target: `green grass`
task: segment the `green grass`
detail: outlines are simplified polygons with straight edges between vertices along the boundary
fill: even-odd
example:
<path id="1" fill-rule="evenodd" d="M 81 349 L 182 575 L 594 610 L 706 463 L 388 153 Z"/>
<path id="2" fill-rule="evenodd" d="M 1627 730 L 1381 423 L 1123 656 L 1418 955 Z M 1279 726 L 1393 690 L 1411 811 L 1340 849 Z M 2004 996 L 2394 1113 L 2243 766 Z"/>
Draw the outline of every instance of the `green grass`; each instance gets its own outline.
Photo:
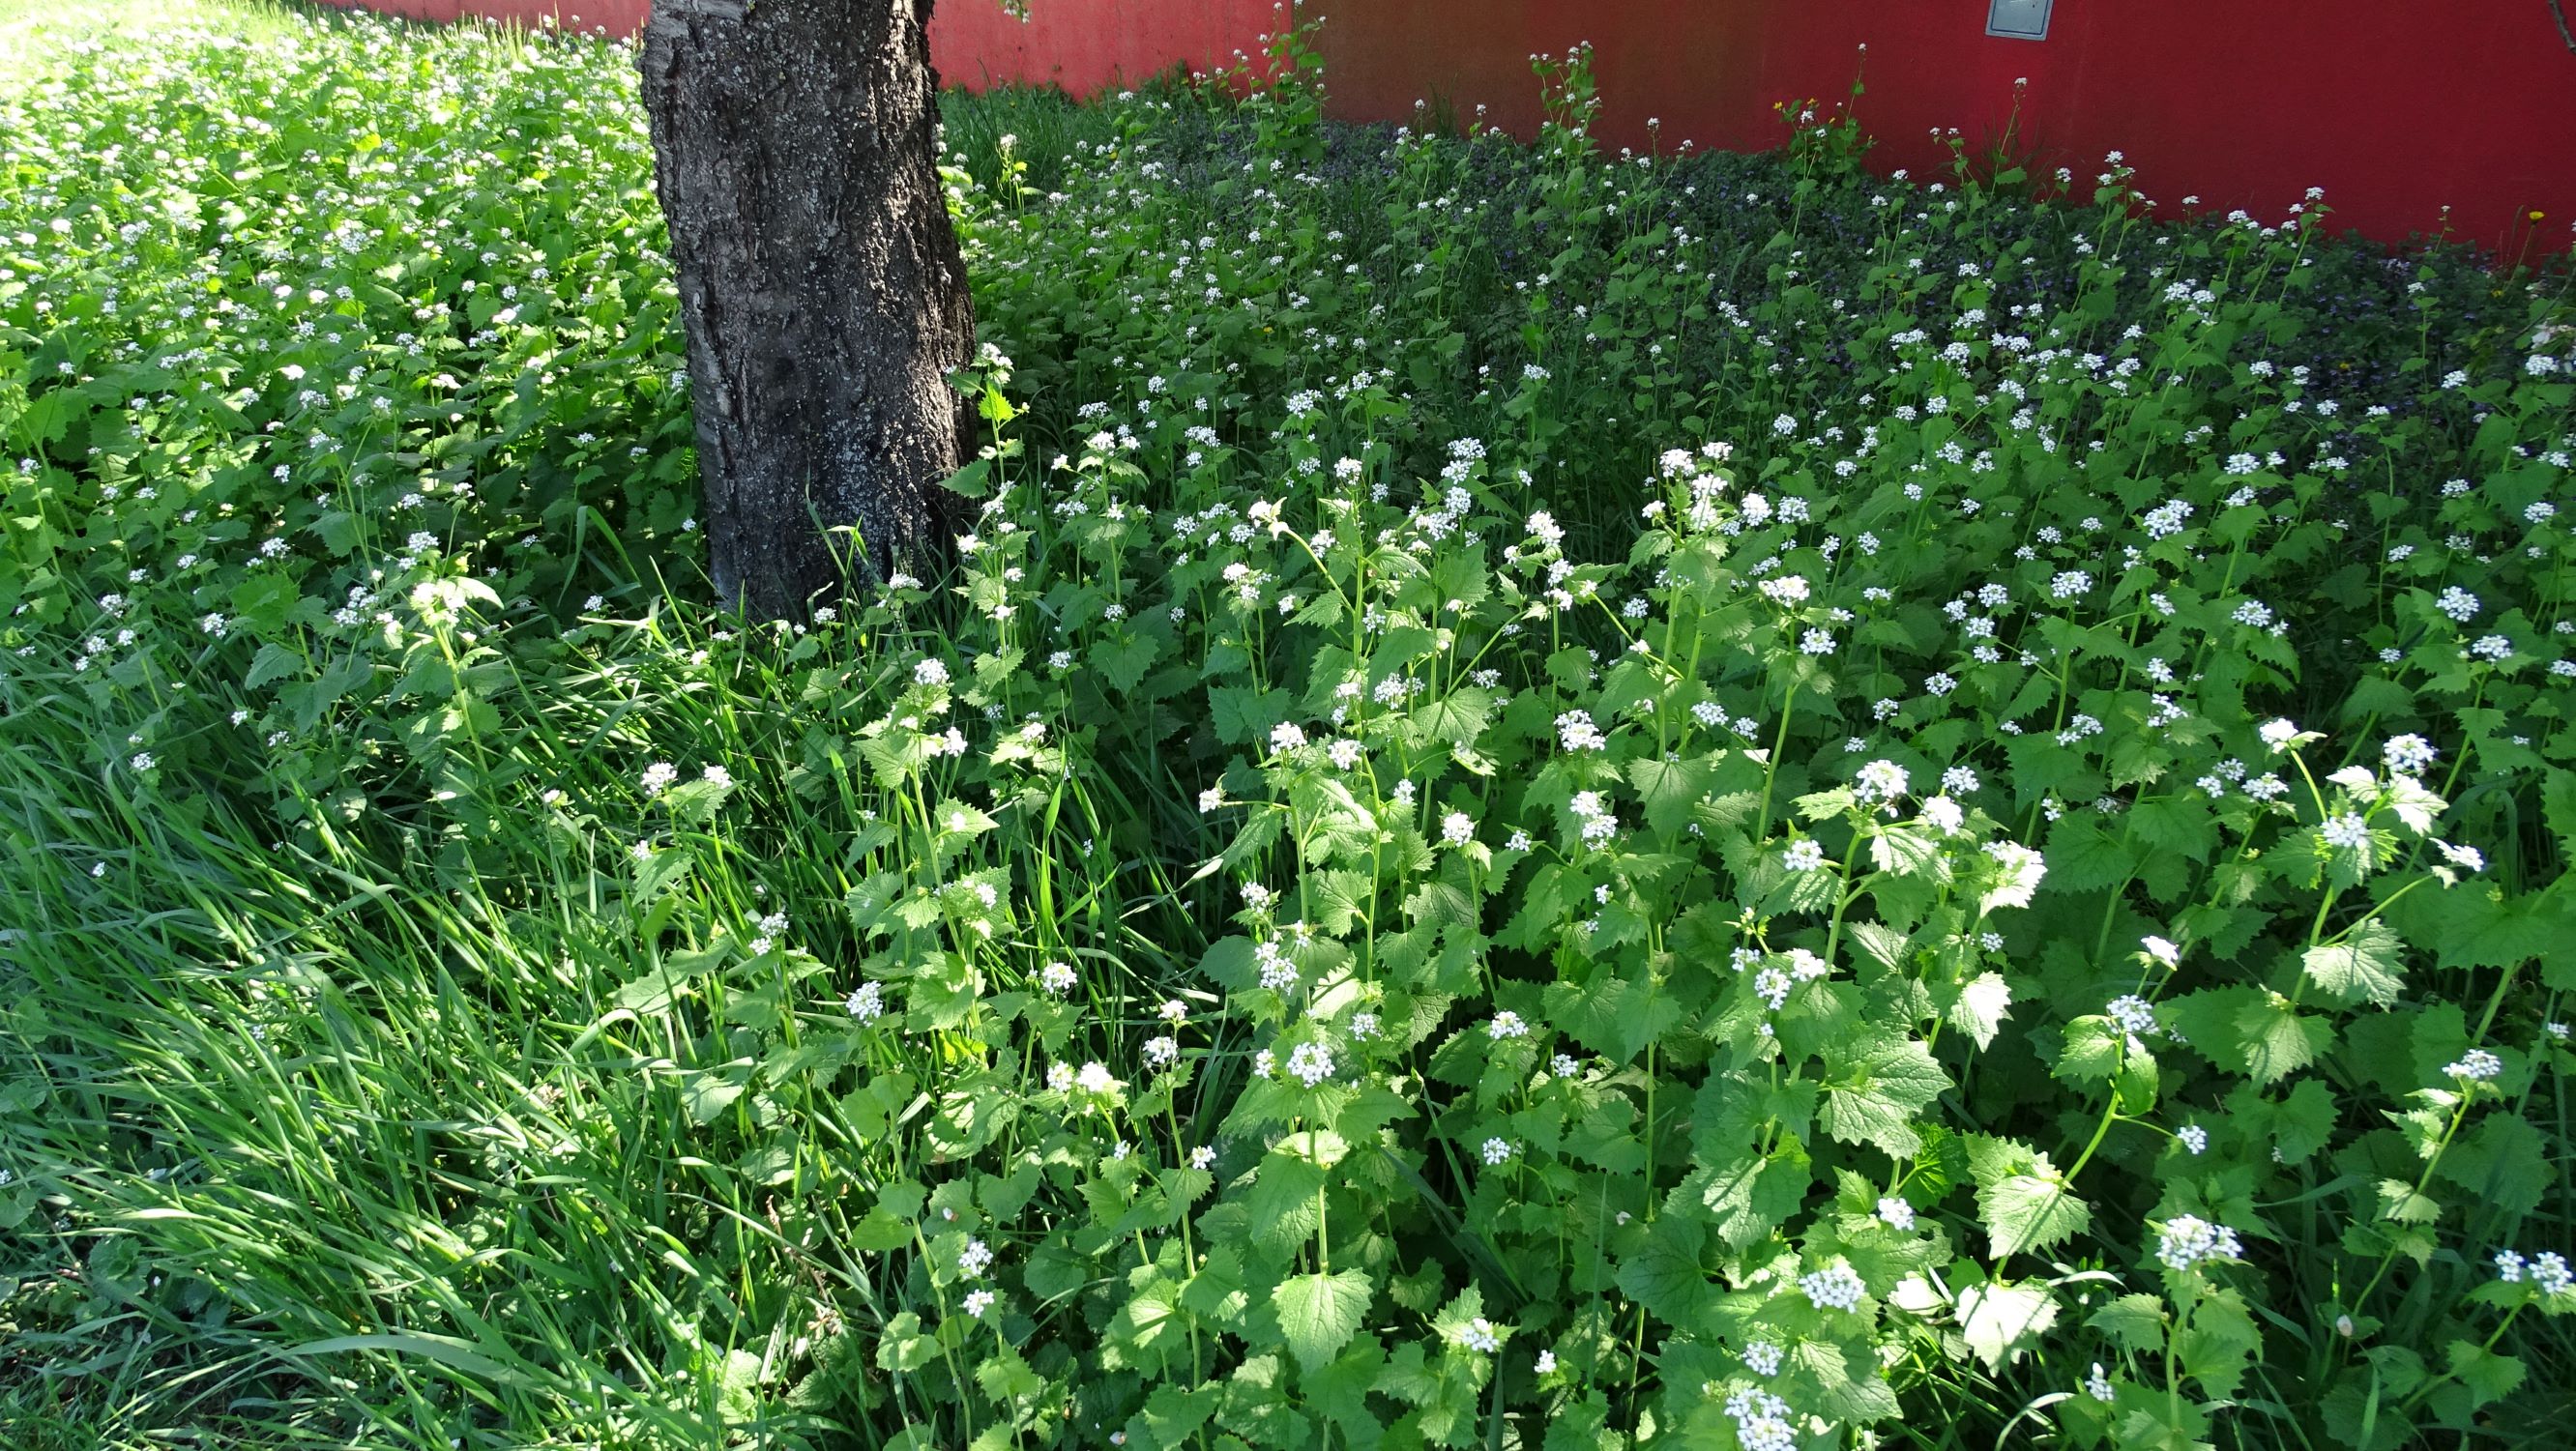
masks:
<path id="1" fill-rule="evenodd" d="M 2492 1254 L 2571 1251 L 2563 935 L 2576 925 L 2576 599 L 2568 277 L 2203 217 L 2149 225 L 2127 191 L 1882 181 L 1839 120 L 1772 155 L 1622 163 L 1560 125 L 1535 146 L 1319 126 L 1309 91 L 947 98 L 985 358 L 962 382 L 991 428 L 959 568 L 785 627 L 707 608 L 676 311 L 624 47 L 248 6 L 1 2 L 0 332 L 0 1447 L 896 1447 L 1791 1446 L 2538 1445 L 2570 1396 L 2569 1291 L 2497 1278 Z M 2169 1269 L 2186 1216 L 2235 1232 L 2238 1253 Z"/>

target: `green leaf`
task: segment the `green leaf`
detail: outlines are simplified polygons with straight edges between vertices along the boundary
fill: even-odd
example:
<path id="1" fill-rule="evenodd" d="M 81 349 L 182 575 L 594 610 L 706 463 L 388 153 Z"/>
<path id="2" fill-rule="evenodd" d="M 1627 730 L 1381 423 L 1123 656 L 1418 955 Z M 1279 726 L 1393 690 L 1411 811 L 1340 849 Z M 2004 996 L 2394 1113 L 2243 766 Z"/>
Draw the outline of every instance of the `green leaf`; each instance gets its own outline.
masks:
<path id="1" fill-rule="evenodd" d="M 1594 1388 L 1578 1399 L 1558 1405 L 1547 1427 L 1541 1451 L 1608 1451 L 1626 1445 L 1626 1438 L 1608 1430 L 1610 1404 L 1605 1393 Z"/>
<path id="2" fill-rule="evenodd" d="M 262 645 L 241 684 L 244 690 L 254 690 L 267 683 L 306 668 L 307 663 L 303 656 L 271 641 Z"/>
<path id="3" fill-rule="evenodd" d="M 915 1081 L 911 1074 L 897 1071 L 875 1076 L 863 1087 L 844 1097 L 841 1104 L 848 1128 L 863 1143 L 885 1135 L 895 1114 L 908 1105 L 913 1097 Z"/>
<path id="4" fill-rule="evenodd" d="M 1435 741 L 1459 746 L 1472 745 L 1485 729 L 1493 713 L 1494 705 L 1491 693 L 1470 687 L 1457 690 L 1416 708 L 1408 720 L 1408 732 L 1417 748 Z"/>
<path id="5" fill-rule="evenodd" d="M 2255 1083 L 2267 1085 L 2275 1083 L 2306 1066 L 2331 1047 L 2335 1034 L 2331 1023 L 2322 1017 L 2299 1014 L 2291 1003 L 2276 996 L 2270 1001 L 2249 1007 L 2238 1016 L 2237 1024 L 2244 1046 L 2244 1062 Z"/>
<path id="6" fill-rule="evenodd" d="M 2466 1340 L 2454 1340 L 2445 1347 L 2450 1373 L 2468 1389 L 2472 1409 L 2499 1400 L 2519 1387 L 2525 1378 L 2526 1368 L 2521 1360 L 2492 1351 Z"/>
<path id="7" fill-rule="evenodd" d="M 1711 773 L 1702 761 L 1686 759 L 1670 761 L 1644 756 L 1627 764 L 1627 776 L 1644 804 L 1646 820 L 1658 832 L 1668 836 L 1680 834 L 1691 821 L 1693 808 L 1708 788 Z"/>
<path id="8" fill-rule="evenodd" d="M 1090 663 L 1113 692 L 1123 696 L 1135 690 L 1157 657 L 1161 642 L 1153 635 L 1139 632 L 1123 639 L 1103 640 L 1094 644 L 1088 653 Z"/>
<path id="9" fill-rule="evenodd" d="M 1602 962 L 1590 967 L 1590 976 L 1580 984 L 1558 980 L 1542 992 L 1549 1022 L 1594 1051 L 1610 1057 L 1625 1050 L 1626 1035 L 1623 1014 L 1629 995 L 1629 984 Z"/>
<path id="10" fill-rule="evenodd" d="M 977 459 L 966 464 L 940 482 L 950 492 L 969 499 L 982 499 L 989 491 L 987 480 L 992 464 L 991 459 Z"/>
<path id="11" fill-rule="evenodd" d="M 910 1224 L 888 1213 L 883 1206 L 876 1206 L 853 1225 L 848 1235 L 848 1243 L 859 1250 L 880 1252 L 906 1246 L 912 1242 L 914 1231 Z"/>
<path id="12" fill-rule="evenodd" d="M 1070 1248 L 1051 1240 L 1042 1243 L 1031 1253 L 1023 1278 L 1030 1292 L 1042 1300 L 1051 1301 L 1072 1294 L 1089 1281 L 1089 1268 L 1083 1258 Z"/>
<path id="13" fill-rule="evenodd" d="M 2068 813 L 2050 832 L 2045 853 L 2049 887 L 2063 891 L 2082 892 L 2113 886 L 2133 872 L 2138 860 L 2136 849 L 2121 836 L 2107 829 L 2093 812 Z"/>
<path id="14" fill-rule="evenodd" d="M 1333 1273 L 1290 1276 L 1273 1293 L 1273 1303 L 1290 1350 L 1310 1370 L 1328 1363 L 1357 1332 L 1373 1296 L 1369 1275 L 1357 1269 Z"/>
<path id="15" fill-rule="evenodd" d="M 344 1354 L 355 1351 L 374 1351 L 416 1356 L 501 1386 L 524 1387 L 532 1384 L 525 1374 L 476 1351 L 461 1339 L 418 1332 L 395 1331 L 370 1334 L 358 1334 L 305 1342 L 289 1348 L 285 1353 L 298 1357 Z"/>
<path id="16" fill-rule="evenodd" d="M 1303 1135 L 1290 1135 L 1262 1161 L 1243 1201 L 1249 1218 L 1248 1229 L 1256 1244 L 1282 1257 L 1315 1234 L 1319 1216 L 1318 1197 L 1326 1182 L 1325 1169 L 1289 1150 L 1291 1140 L 1301 1140 Z"/>
<path id="17" fill-rule="evenodd" d="M 2550 832 L 2559 839 L 2561 860 L 2576 860 L 2576 771 L 2551 768 L 2544 779 L 2540 793 L 2545 818 Z"/>
<path id="18" fill-rule="evenodd" d="M 2038 1283 L 1969 1285 L 1960 1292 L 1957 1313 L 1961 1333 L 1969 1348 L 1990 1371 L 2000 1371 L 2006 1361 L 2055 1325 L 2059 1308 L 2047 1287 Z"/>
<path id="19" fill-rule="evenodd" d="M 2090 1014 L 2068 1022 L 2052 1074 L 2066 1083 L 2106 1082 L 2121 1069 L 2129 1035 L 2108 1017 Z"/>
<path id="20" fill-rule="evenodd" d="M 1769 1158 L 1749 1156 L 1728 1164 L 1701 1170 L 1686 1179 L 1678 1195 L 1695 1193 L 1699 1207 L 1715 1219 L 1721 1238 L 1738 1249 L 1751 1245 L 1782 1225 L 1797 1211 L 1813 1181 L 1812 1163 L 1792 1150 Z"/>
<path id="21" fill-rule="evenodd" d="M 2364 999 L 2383 1007 L 2394 1005 L 2404 988 L 2403 943 L 2384 923 L 2374 918 L 2345 936 L 2342 941 L 2307 948 L 2301 963 L 2308 978 L 2344 1004 Z"/>
<path id="22" fill-rule="evenodd" d="M 1621 1020 L 1623 1038 L 1617 1060 L 1623 1062 L 1634 1058 L 1681 1020 L 1681 1007 L 1670 993 L 1656 989 L 1650 982 L 1642 986 L 1632 985 Z"/>
<path id="23" fill-rule="evenodd" d="M 1696 1220 L 1669 1213 L 1655 1221 L 1643 1246 L 1623 1260 L 1617 1276 L 1618 1287 L 1629 1299 L 1671 1324 L 1689 1324 L 1707 1290 L 1708 1277 L 1697 1259 L 1705 1231 Z"/>
<path id="24" fill-rule="evenodd" d="M 2132 1293 L 2117 1298 L 2090 1317 L 2087 1323 L 2133 1355 L 2160 1353 L 2163 1348 L 2167 1315 L 2162 1299 L 2152 1294 Z"/>
<path id="25" fill-rule="evenodd" d="M 1129 1424 L 1131 1429 L 1146 1432 L 1145 1444 L 1170 1448 L 1186 1447 L 1200 1428 L 1216 1412 L 1222 1400 L 1221 1388 L 1209 1384 L 1191 1390 L 1172 1383 L 1158 1387 L 1148 1399 L 1145 1406 Z M 1043 1389 L 1044 1381 L 1039 1381 L 1034 1389 Z M 1138 1439 L 1130 1436 L 1130 1445 Z"/>
<path id="26" fill-rule="evenodd" d="M 2463 1135 L 2444 1152 L 2438 1164 L 2439 1177 L 2472 1193 L 2486 1211 L 2508 1215 L 2524 1215 L 2539 1207 L 2553 1183 L 2548 1144 L 2541 1130 L 2519 1114 L 2499 1112 L 2487 1115 L 2472 1132 Z"/>
<path id="27" fill-rule="evenodd" d="M 1879 1040 L 1859 1061 L 1845 1065 L 1835 1081 L 1827 1081 L 1818 1122 L 1830 1136 L 1844 1143 L 1868 1143 L 1895 1158 L 1909 1158 L 1918 1152 L 1922 1143 L 1910 1120 L 1951 1084 L 1925 1044 L 1910 1037 Z"/>
<path id="28" fill-rule="evenodd" d="M 2240 1293 L 2229 1287 L 2208 1291 L 2194 1307 L 2188 1321 L 2177 1328 L 2171 1337 L 2172 1357 L 2215 1398 L 2233 1397 L 2252 1361 L 2262 1348 L 2262 1337 Z"/>
<path id="29" fill-rule="evenodd" d="M 1951 1025 L 1970 1035 L 1980 1049 L 1990 1047 L 2009 1011 L 2012 995 L 2009 983 L 2000 973 L 1989 970 L 1962 986 L 1957 999 L 1949 1008 L 1947 1018 Z"/>
<path id="30" fill-rule="evenodd" d="M 2076 1196 L 2046 1156 L 2015 1142 L 1970 1135 L 1968 1142 L 1971 1171 L 1979 1186 L 1977 1199 L 1994 1258 L 2045 1248 L 2080 1233 L 2089 1224 L 2089 1208 Z"/>
<path id="31" fill-rule="evenodd" d="M 1209 712 L 1217 739 L 1229 745 L 1251 745 L 1256 751 L 1267 750 L 1267 739 L 1273 727 L 1286 720 L 1297 704 L 1293 695 L 1284 691 L 1265 691 L 1243 686 L 1218 686 L 1208 691 Z"/>
<path id="32" fill-rule="evenodd" d="M 919 1316 L 913 1311 L 903 1311 L 889 1320 L 879 1341 L 876 1362 L 880 1369 L 895 1373 L 908 1373 L 920 1370 L 938 1357 L 938 1344 L 931 1336 L 921 1333 Z"/>
<path id="33" fill-rule="evenodd" d="M 683 1075 L 681 1092 L 684 1105 L 695 1124 L 706 1125 L 724 1113 L 744 1093 L 747 1084 L 732 1075 L 736 1070 L 729 1066 L 724 1072 L 702 1071 Z"/>
<path id="34" fill-rule="evenodd" d="M 1875 870 L 1899 877 L 1916 875 L 1932 867 L 1941 857 L 1940 839 L 1928 831 L 1900 825 L 1884 825 L 1869 833 L 1869 857 Z"/>

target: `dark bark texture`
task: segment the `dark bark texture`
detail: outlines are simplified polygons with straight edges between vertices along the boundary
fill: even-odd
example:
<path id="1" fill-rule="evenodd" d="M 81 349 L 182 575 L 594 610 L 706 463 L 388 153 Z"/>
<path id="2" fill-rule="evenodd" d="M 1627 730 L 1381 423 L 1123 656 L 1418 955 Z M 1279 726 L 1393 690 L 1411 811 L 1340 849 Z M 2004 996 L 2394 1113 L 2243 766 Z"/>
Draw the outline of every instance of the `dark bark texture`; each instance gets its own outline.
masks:
<path id="1" fill-rule="evenodd" d="M 855 525 L 866 549 L 855 576 L 875 580 L 941 552 L 949 524 L 938 483 L 960 464 L 960 408 L 945 373 L 968 358 L 974 329 L 965 270 L 936 169 L 937 84 L 925 40 L 930 0 L 657 0 L 640 51 L 642 86 L 686 330 L 711 569 L 719 597 L 759 617 L 802 617 L 818 593 L 838 586 L 851 541 L 828 530 Z"/>

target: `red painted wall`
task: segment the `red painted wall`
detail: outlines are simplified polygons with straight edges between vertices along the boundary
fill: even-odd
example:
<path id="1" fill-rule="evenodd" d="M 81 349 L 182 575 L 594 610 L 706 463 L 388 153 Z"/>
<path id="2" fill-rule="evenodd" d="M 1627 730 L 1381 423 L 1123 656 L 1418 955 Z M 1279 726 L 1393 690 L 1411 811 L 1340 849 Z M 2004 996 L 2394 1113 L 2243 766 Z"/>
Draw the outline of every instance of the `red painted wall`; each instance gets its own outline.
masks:
<path id="1" fill-rule="evenodd" d="M 945 81 L 977 89 L 998 81 L 1057 84 L 1076 94 L 1089 94 L 1111 85 L 1138 82 L 1183 60 L 1199 71 L 1228 64 L 1237 48 L 1251 53 L 1272 19 L 1271 0 L 1033 0 L 1027 22 L 1012 19 L 997 0 L 945 0 L 933 9 L 932 59 Z M 627 34 L 639 27 L 650 11 L 650 0 L 330 0 L 393 14 L 444 22 L 472 14 L 536 25 L 548 19 L 567 27 Z"/>
<path id="2" fill-rule="evenodd" d="M 1237 50 L 1255 54 L 1273 19 L 1271 0 L 1030 0 L 1028 21 L 1013 20 L 995 0 L 942 0 L 934 9 L 931 27 L 932 59 L 944 82 L 979 88 L 997 81 L 1055 83 L 1078 95 L 1142 81 L 1180 61 L 1201 72 L 1230 64 Z"/>
<path id="3" fill-rule="evenodd" d="M 1875 163 L 1924 169 L 1946 159 L 1928 128 L 1959 126 L 1971 142 L 2002 127 L 2016 78 L 2028 78 L 2022 128 L 2047 168 L 2066 165 L 2085 181 L 2119 148 L 2144 191 L 2170 212 L 2185 194 L 2278 221 L 2309 186 L 2324 186 L 2334 222 L 2389 240 L 2438 227 L 2448 203 L 2455 233 L 2503 249 L 2568 246 L 2576 216 L 2576 59 L 2540 0 L 2058 0 L 2045 41 L 1986 37 L 1984 0 L 1360 0 L 1337 9 L 1321 34 L 1336 111 L 1396 117 L 1436 90 L 1466 113 L 1483 101 L 1497 118 L 1524 132 L 1538 115 L 1527 57 L 1593 41 L 1606 140 L 1644 146 L 1647 117 L 1660 117 L 1663 140 L 1736 147 L 1770 145 L 1783 134 L 1772 103 L 1791 97 L 1843 98 L 1868 46 L 1860 117 L 1881 142 Z"/>
<path id="4" fill-rule="evenodd" d="M 1868 46 L 1860 116 L 1881 142 L 1874 164 L 1926 172 L 1947 158 L 1927 131 L 1958 126 L 1972 143 L 2002 128 L 2017 78 L 2027 78 L 2021 126 L 2041 168 L 2071 167 L 2084 182 L 2119 148 L 2144 191 L 2170 213 L 2185 195 L 2278 221 L 2309 186 L 2323 186 L 2334 222 L 2389 241 L 2441 227 L 2504 252 L 2567 247 L 2576 218 L 2576 61 L 2543 0 L 2060 0 L 2046 40 L 1988 38 L 1981 0 L 1350 0 L 1326 7 L 1320 41 L 1333 113 L 1356 119 L 1409 120 L 1417 100 L 1438 97 L 1527 135 L 1539 114 L 1529 56 L 1591 40 L 1602 100 L 1599 133 L 1612 144 L 1646 146 L 1654 116 L 1664 145 L 1766 147 L 1782 137 L 1775 101 L 1843 97 Z M 1078 93 L 1142 79 L 1180 60 L 1202 69 L 1225 62 L 1277 22 L 1269 0 L 1032 0 L 1033 20 L 1014 21 L 992 0 L 941 0 L 932 25 L 933 59 L 949 82 L 1052 81 Z M 641 22 L 650 0 L 374 0 L 378 8 L 439 19 L 474 13 L 526 19 L 549 13 L 622 32 Z"/>

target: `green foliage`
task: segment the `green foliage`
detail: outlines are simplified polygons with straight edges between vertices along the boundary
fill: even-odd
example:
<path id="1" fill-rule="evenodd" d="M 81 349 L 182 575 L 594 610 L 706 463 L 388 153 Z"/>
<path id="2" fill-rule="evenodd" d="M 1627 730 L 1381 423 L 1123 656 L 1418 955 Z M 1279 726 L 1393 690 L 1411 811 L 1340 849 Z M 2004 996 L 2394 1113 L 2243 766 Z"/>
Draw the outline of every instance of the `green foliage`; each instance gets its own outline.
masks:
<path id="1" fill-rule="evenodd" d="M 0 647 L 0 1416 L 19 1445 L 1421 1447 L 2514 1444 L 2569 1389 L 2565 1075 L 2576 811 L 2567 274 L 2492 273 L 2441 247 L 2397 257 L 2244 218 L 2150 223 L 2117 162 L 2083 201 L 2003 161 L 1933 186 L 1871 177 L 1849 108 L 1767 157 L 1605 156 L 1586 55 L 1542 59 L 1539 143 L 1328 127 L 1303 31 L 1232 74 L 1081 107 L 1023 93 L 954 105 L 948 170 L 988 347 L 957 381 L 982 429 L 957 571 L 769 626 L 711 612 L 698 574 L 686 388 L 626 48 L 592 39 L 215 13 L 194 27 L 40 42 L 0 108 Z"/>

